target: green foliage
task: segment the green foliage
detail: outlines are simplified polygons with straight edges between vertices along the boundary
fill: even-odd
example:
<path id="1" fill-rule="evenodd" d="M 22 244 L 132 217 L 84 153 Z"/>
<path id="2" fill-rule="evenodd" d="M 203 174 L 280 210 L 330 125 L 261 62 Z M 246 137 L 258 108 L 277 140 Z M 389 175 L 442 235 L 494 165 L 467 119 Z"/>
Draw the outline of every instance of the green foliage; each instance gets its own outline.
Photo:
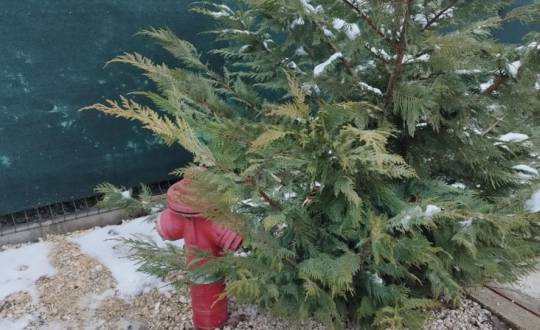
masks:
<path id="1" fill-rule="evenodd" d="M 183 271 L 186 268 L 184 254 L 182 249 L 172 244 L 168 244 L 164 247 L 161 247 L 153 241 L 139 237 L 123 238 L 121 240 L 130 250 L 130 258 L 136 262 L 139 271 L 164 279 L 168 279 L 172 284 L 179 288 L 184 286 L 186 282 L 186 278 Z"/>
<path id="2" fill-rule="evenodd" d="M 139 93 L 154 102 L 155 110 L 131 100 L 111 101 L 90 107 L 118 117 L 136 120 L 169 143 L 178 143 L 194 154 L 194 164 L 177 172 L 191 179 L 182 200 L 209 217 L 238 231 L 244 238 L 245 257 L 229 253 L 193 270 L 194 275 L 221 274 L 227 282 L 227 293 L 297 319 L 316 317 L 331 328 L 342 328 L 348 323 L 381 328 L 420 328 L 425 310 L 435 307 L 434 300 L 460 300 L 466 286 L 493 281 L 511 281 L 530 270 L 540 252 L 538 214 L 527 214 L 522 205 L 533 187 L 535 176 L 520 177 L 511 166 L 530 161 L 531 149 L 538 140 L 539 92 L 535 88 L 540 70 L 539 34 L 531 32 L 520 46 L 503 44 L 493 39 L 490 34 L 508 20 L 537 21 L 540 9 L 537 2 L 499 17 L 499 13 L 510 1 L 416 1 L 242 0 L 236 8 L 210 2 L 197 3 L 193 11 L 216 18 L 220 22 L 212 32 L 223 47 L 212 51 L 224 58 L 224 68 L 216 70 L 206 65 L 192 45 L 176 37 L 170 30 L 151 29 L 141 33 L 157 41 L 178 60 L 177 66 L 159 65 L 139 54 L 125 54 L 112 61 L 134 65 L 156 84 L 157 91 Z M 183 266 L 170 264 L 153 245 L 140 245 L 137 251 L 147 272 L 161 272 Z M 531 135 L 527 142 L 498 141 L 500 134 L 517 131 Z"/>
<path id="3" fill-rule="evenodd" d="M 103 209 L 114 209 L 119 208 L 124 209 L 127 214 L 131 216 L 136 216 L 144 214 L 152 214 L 163 208 L 164 204 L 164 200 L 163 196 L 153 196 L 149 187 L 143 184 L 141 184 L 134 195 L 134 189 L 128 189 L 121 187 L 117 187 L 109 183 L 102 183 L 96 187 L 95 192 L 102 196 L 97 206 Z"/>

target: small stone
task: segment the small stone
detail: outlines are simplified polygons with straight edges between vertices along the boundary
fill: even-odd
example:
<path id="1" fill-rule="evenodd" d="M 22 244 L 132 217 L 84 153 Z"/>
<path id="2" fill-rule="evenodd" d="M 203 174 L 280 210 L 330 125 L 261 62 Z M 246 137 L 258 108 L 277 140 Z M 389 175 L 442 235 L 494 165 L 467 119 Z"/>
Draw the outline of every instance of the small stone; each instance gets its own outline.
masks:
<path id="1" fill-rule="evenodd" d="M 16 269 L 19 271 L 24 271 L 29 269 L 29 266 L 25 265 L 21 265 Z"/>
<path id="2" fill-rule="evenodd" d="M 116 231 L 117 230 L 112 229 L 111 229 L 106 233 L 111 236 L 116 236 L 120 234 Z"/>

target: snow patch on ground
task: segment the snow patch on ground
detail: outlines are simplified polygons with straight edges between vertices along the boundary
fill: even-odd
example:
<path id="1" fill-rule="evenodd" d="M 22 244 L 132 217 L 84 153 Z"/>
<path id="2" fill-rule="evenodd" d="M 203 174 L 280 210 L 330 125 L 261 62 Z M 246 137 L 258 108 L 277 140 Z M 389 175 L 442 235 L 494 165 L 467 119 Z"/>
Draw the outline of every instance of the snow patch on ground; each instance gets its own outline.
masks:
<path id="1" fill-rule="evenodd" d="M 519 133 L 510 132 L 510 133 L 505 134 L 498 137 L 498 140 L 504 142 L 521 142 L 526 140 L 530 137 L 529 136 L 525 134 Z"/>
<path id="2" fill-rule="evenodd" d="M 0 319 L 0 329 L 9 330 L 22 330 L 28 325 L 31 320 L 30 316 L 26 316 L 19 319 L 14 320 L 10 319 Z"/>
<path id="3" fill-rule="evenodd" d="M 48 257 L 51 247 L 49 243 L 45 242 L 40 242 L 15 249 L 11 249 L 0 252 L 1 277 L 0 278 L 0 300 L 18 291 L 27 291 L 37 300 L 37 293 L 35 287 L 35 282 L 41 277 L 54 275 L 56 272 L 55 268 L 50 264 Z M 0 329 L 10 329 L 1 326 Z"/>
<path id="4" fill-rule="evenodd" d="M 70 238 L 73 241 L 79 244 L 82 252 L 96 258 L 110 270 L 118 285 L 117 287 L 121 296 L 130 297 L 137 295 L 157 287 L 167 287 L 166 283 L 159 279 L 137 271 L 137 264 L 132 260 L 128 259 L 130 252 L 125 244 L 115 239 L 121 238 L 129 238 L 138 237 L 153 240 L 163 246 L 164 242 L 158 235 L 154 227 L 154 223 L 145 221 L 146 218 L 139 218 L 119 225 L 109 226 L 92 230 Z"/>
<path id="5" fill-rule="evenodd" d="M 539 190 L 534 193 L 533 194 L 530 199 L 526 201 L 525 207 L 529 212 L 534 213 L 540 212 L 540 190 Z"/>

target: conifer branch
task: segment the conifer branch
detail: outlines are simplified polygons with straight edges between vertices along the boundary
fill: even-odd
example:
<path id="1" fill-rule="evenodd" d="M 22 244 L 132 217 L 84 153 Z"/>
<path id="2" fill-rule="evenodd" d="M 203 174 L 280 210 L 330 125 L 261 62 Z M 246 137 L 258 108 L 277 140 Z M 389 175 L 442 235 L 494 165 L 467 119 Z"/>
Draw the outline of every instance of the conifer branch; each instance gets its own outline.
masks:
<path id="1" fill-rule="evenodd" d="M 394 42 L 386 36 L 377 26 L 371 17 L 370 17 L 363 12 L 353 3 L 347 0 L 342 0 L 342 2 L 343 2 L 355 11 L 366 23 L 375 33 L 383 38 L 386 42 L 390 43 Z"/>
<path id="2" fill-rule="evenodd" d="M 490 132 L 497 127 L 498 124 L 504 120 L 507 115 L 508 114 L 503 114 L 501 117 L 496 119 L 493 124 L 490 125 L 485 131 L 481 133 L 481 136 L 484 136 Z"/>
<path id="3" fill-rule="evenodd" d="M 496 76 L 492 84 L 482 92 L 482 95 L 490 95 L 506 82 L 510 77 L 510 76 L 501 72 L 499 72 Z M 516 77 L 522 76 L 521 75 L 524 66 L 520 66 L 517 72 Z"/>
<path id="4" fill-rule="evenodd" d="M 380 54 L 374 51 L 373 50 L 368 44 L 365 44 L 364 47 L 375 57 L 382 62 L 386 64 L 390 63 L 390 60 L 387 58 L 386 58 Z"/>
<path id="5" fill-rule="evenodd" d="M 408 20 L 412 2 L 411 0 L 403 0 L 404 10 L 403 21 L 400 32 L 400 38 L 397 44 L 395 44 L 396 60 L 388 82 L 384 97 L 385 101 L 385 105 L 389 105 L 392 99 L 396 83 L 402 70 L 403 64 L 403 59 L 406 51 L 407 45 L 407 35 Z"/>
<path id="6" fill-rule="evenodd" d="M 282 210 L 283 209 L 282 205 L 278 202 L 272 199 L 267 193 L 262 190 L 259 190 L 259 193 L 264 200 L 272 207 L 278 210 Z"/>
<path id="7" fill-rule="evenodd" d="M 502 75 L 503 74 L 498 74 L 491 85 L 482 92 L 482 95 L 490 95 L 495 91 L 507 80 L 508 80 L 508 76 Z"/>
<path id="8" fill-rule="evenodd" d="M 355 76 L 354 70 L 352 64 L 343 56 L 341 56 L 340 59 L 341 61 L 344 65 L 347 71 L 351 76 Z M 336 53 L 342 53 L 335 43 L 333 43 L 327 36 L 326 39 L 326 43 L 331 47 L 335 54 Z M 324 33 L 324 29 L 320 23 L 315 21 L 315 23 L 319 30 Z"/>
<path id="9" fill-rule="evenodd" d="M 245 104 L 251 108 L 255 110 L 257 110 L 257 105 L 238 94 L 238 92 L 234 89 L 227 83 L 221 80 L 213 80 L 217 83 L 223 88 L 232 94 L 233 94 L 236 99 L 241 102 Z"/>
<path id="10" fill-rule="evenodd" d="M 426 30 L 430 27 L 443 15 L 460 0 L 452 0 L 447 6 L 437 13 L 434 17 L 430 19 L 422 29 L 421 31 L 425 31 Z"/>

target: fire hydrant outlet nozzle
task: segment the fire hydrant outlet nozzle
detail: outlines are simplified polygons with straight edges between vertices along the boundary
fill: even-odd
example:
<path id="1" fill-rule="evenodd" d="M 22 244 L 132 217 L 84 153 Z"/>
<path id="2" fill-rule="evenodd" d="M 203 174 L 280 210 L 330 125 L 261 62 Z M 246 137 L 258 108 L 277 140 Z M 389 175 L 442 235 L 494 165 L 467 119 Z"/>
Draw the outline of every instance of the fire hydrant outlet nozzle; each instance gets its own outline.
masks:
<path id="1" fill-rule="evenodd" d="M 188 205 L 175 199 L 181 191 L 186 181 L 182 180 L 170 187 L 167 193 L 167 207 L 161 214 L 156 224 L 156 228 L 160 236 L 166 240 L 175 240 L 184 239 L 185 256 L 189 265 L 194 258 L 192 251 L 199 250 L 210 251 L 215 258 L 223 255 L 224 250 L 236 251 L 242 245 L 242 238 L 235 232 L 221 225 L 201 216 Z M 192 304 L 194 326 L 199 329 L 214 329 L 221 326 L 228 319 L 227 298 L 222 298 L 225 288 L 223 281 L 215 281 L 210 283 L 191 283 L 190 288 Z M 198 265 L 203 264 L 208 260 L 203 259 Z"/>

